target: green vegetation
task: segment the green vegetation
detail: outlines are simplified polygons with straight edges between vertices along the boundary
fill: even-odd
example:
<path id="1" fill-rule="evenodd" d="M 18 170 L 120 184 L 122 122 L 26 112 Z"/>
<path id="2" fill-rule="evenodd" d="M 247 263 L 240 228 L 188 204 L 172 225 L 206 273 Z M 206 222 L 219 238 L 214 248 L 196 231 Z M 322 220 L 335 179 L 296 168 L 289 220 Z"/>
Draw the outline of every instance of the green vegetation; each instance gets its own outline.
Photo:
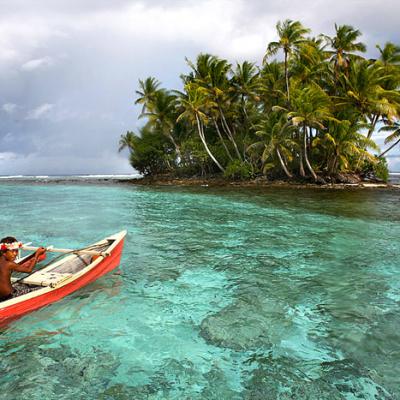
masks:
<path id="1" fill-rule="evenodd" d="M 130 165 L 145 175 L 169 174 L 177 176 L 194 176 L 219 175 L 234 179 L 247 179 L 258 176 L 265 176 L 269 178 L 306 179 L 322 182 L 344 174 L 369 174 L 386 181 L 388 174 L 384 155 L 400 142 L 400 47 L 388 42 L 383 47 L 377 46 L 379 57 L 376 61 L 362 57 L 367 47 L 359 40 L 361 32 L 348 25 L 335 26 L 336 33 L 334 37 L 323 35 L 311 38 L 310 31 L 297 21 L 286 20 L 277 24 L 278 41 L 268 44 L 261 67 L 247 61 L 233 66 L 226 60 L 207 54 L 200 54 L 195 63 L 187 60 L 191 72 L 182 76 L 183 91 L 165 90 L 153 76 L 139 82 L 136 104 L 142 104 L 141 118 L 146 118 L 146 123 L 138 134 L 129 132 L 121 136 L 120 149 L 127 147 L 130 151 Z M 378 129 L 389 132 L 385 142 L 389 147 L 381 151 L 374 141 L 373 135 Z M 271 58 L 282 53 L 283 61 Z"/>

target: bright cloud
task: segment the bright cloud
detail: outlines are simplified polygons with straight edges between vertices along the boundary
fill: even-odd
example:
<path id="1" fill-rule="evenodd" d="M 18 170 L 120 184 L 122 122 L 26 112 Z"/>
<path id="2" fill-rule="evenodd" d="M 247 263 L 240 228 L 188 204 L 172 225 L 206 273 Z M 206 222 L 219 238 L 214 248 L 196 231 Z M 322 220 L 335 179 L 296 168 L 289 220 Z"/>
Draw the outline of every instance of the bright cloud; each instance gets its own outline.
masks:
<path id="1" fill-rule="evenodd" d="M 52 110 L 54 106 L 53 104 L 45 103 L 35 108 L 28 112 L 28 114 L 26 118 L 28 120 L 37 120 L 43 118 L 49 114 L 50 110 Z"/>
<path id="2" fill-rule="evenodd" d="M 43 57 L 45 58 L 34 59 L 29 61 L 25 63 L 21 66 L 21 70 L 26 71 L 30 71 L 35 70 L 39 68 L 48 67 L 52 65 L 54 60 L 50 57 Z"/>
<path id="3" fill-rule="evenodd" d="M 14 160 L 17 158 L 17 154 L 12 152 L 0 152 L 0 162 L 5 162 L 9 161 Z"/>
<path id="4" fill-rule="evenodd" d="M 12 103 L 4 103 L 1 109 L 8 114 L 11 114 L 16 110 L 17 106 L 16 104 Z"/>

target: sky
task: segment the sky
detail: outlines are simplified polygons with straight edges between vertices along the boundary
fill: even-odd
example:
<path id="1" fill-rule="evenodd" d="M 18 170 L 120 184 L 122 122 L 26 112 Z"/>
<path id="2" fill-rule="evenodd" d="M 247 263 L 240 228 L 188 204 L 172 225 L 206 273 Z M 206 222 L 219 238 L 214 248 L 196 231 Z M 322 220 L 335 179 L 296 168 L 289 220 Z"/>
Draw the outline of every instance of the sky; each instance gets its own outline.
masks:
<path id="1" fill-rule="evenodd" d="M 121 135 L 140 127 L 143 121 L 139 120 L 140 107 L 134 105 L 138 81 L 152 75 L 160 80 L 165 88 L 172 89 L 181 87 L 179 74 L 189 71 L 184 57 L 194 60 L 200 52 L 214 54 L 233 62 L 247 60 L 260 64 L 268 42 L 276 40 L 276 22 L 286 19 L 299 20 L 316 35 L 322 33 L 333 35 L 335 23 L 352 25 L 363 33 L 362 40 L 367 45 L 369 57 L 377 56 L 375 45 L 390 41 L 400 44 L 398 17 L 400 13 L 400 0 L 305 0 L 301 1 L 239 0 L 143 0 L 0 0 L 0 175 L 37 175 L 133 173 L 126 152 L 118 153 L 118 142 Z M 388 161 L 391 170 L 400 171 L 400 152 L 393 152 Z M 375 139 L 382 146 L 382 138 L 376 133 Z"/>

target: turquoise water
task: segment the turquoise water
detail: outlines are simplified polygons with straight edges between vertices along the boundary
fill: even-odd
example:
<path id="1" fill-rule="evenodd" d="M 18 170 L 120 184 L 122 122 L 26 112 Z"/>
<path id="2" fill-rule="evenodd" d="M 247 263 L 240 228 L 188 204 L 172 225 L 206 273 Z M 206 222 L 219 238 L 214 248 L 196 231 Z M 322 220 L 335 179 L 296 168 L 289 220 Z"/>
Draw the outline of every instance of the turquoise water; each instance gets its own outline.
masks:
<path id="1" fill-rule="evenodd" d="M 36 185 L 0 184 L 0 219 L 2 235 L 14 234 L 20 240 L 62 247 L 79 247 L 126 228 L 128 234 L 120 269 L 57 303 L 28 315 L 0 331 L 0 399 L 378 399 L 400 399 L 400 279 L 399 252 L 400 222 L 399 191 L 334 191 L 271 189 L 262 190 L 193 188 L 149 188 L 124 185 Z"/>

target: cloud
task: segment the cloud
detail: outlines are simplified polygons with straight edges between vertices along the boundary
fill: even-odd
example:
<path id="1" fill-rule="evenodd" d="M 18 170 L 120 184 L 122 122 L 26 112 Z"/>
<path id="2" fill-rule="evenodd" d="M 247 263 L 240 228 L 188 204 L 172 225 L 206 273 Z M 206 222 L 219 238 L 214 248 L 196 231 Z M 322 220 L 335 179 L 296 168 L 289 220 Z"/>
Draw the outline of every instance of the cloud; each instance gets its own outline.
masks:
<path id="1" fill-rule="evenodd" d="M 10 152 L 0 152 L 0 162 L 5 162 L 9 161 L 14 160 L 18 157 L 16 153 Z"/>
<path id="2" fill-rule="evenodd" d="M 21 66 L 21 70 L 26 71 L 31 71 L 35 70 L 39 68 L 48 67 L 52 65 L 53 65 L 53 59 L 50 57 L 43 57 L 45 58 L 34 59 L 29 61 L 25 63 Z"/>
<path id="3" fill-rule="evenodd" d="M 43 118 L 48 115 L 49 112 L 53 109 L 54 105 L 49 103 L 45 103 L 29 111 L 27 116 L 26 117 L 27 120 L 37 120 Z"/>
<path id="4" fill-rule="evenodd" d="M 13 114 L 15 111 L 17 107 L 17 105 L 13 103 L 4 103 L 1 109 L 8 114 Z"/>

